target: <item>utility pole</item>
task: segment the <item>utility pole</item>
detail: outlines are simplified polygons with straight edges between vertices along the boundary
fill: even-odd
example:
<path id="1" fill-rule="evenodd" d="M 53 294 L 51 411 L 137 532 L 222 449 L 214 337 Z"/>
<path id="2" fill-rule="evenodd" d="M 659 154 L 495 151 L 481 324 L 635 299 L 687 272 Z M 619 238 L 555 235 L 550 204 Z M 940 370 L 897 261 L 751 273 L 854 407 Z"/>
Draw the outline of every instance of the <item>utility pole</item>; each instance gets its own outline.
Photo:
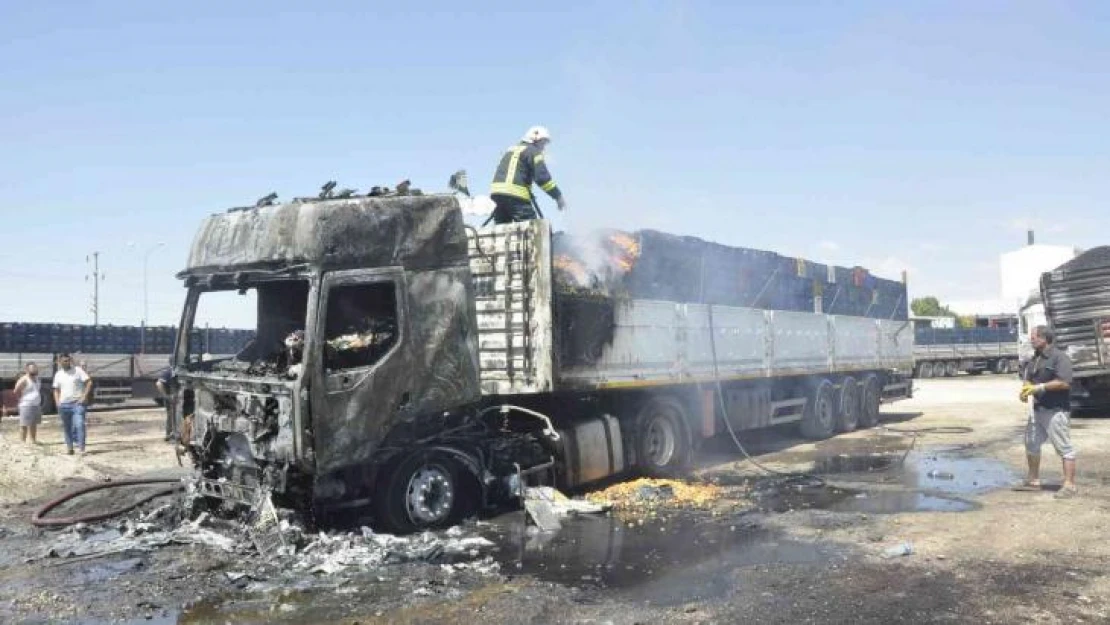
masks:
<path id="1" fill-rule="evenodd" d="M 91 256 L 93 289 L 92 302 L 90 310 L 93 314 L 94 320 L 94 326 L 99 325 L 98 321 L 99 307 L 99 283 L 103 278 L 99 271 L 98 259 L 99 255 L 99 251 L 94 251 Z M 87 255 L 86 259 L 87 263 L 91 260 Z M 90 279 L 86 274 L 86 282 Z"/>

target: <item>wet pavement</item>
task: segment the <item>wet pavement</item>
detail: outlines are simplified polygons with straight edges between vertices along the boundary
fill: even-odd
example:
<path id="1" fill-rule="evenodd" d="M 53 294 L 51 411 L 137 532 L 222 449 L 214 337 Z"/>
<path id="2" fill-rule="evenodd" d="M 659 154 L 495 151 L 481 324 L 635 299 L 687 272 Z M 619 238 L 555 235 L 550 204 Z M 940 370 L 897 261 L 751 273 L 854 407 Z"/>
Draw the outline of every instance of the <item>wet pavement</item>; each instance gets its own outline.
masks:
<path id="1" fill-rule="evenodd" d="M 670 599 L 709 598 L 724 590 L 725 586 L 715 587 L 713 579 L 725 581 L 734 570 L 770 564 L 813 564 L 840 557 L 840 552 L 828 545 L 787 539 L 740 516 L 732 519 L 710 518 L 706 515 L 682 514 L 669 518 L 628 522 L 612 516 L 583 517 L 569 522 L 558 533 L 541 533 L 533 526 L 525 527 L 519 512 L 502 517 L 489 527 L 489 534 L 496 537 L 502 549 L 497 556 L 505 575 L 529 575 L 538 579 L 583 588 L 626 589 L 647 585 L 660 588 L 650 593 L 654 600 L 664 603 Z"/>

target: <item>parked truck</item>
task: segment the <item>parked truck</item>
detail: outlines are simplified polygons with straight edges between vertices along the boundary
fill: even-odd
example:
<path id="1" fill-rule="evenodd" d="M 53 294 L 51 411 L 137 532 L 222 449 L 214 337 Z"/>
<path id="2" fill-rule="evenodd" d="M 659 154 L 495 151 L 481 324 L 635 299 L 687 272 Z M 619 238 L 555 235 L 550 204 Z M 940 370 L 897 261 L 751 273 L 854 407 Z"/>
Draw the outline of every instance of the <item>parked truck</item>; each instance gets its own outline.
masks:
<path id="1" fill-rule="evenodd" d="M 545 483 L 571 489 L 629 470 L 658 476 L 681 473 L 706 438 L 792 423 L 813 440 L 877 423 L 881 403 L 910 397 L 913 356 L 904 284 L 875 278 L 860 268 L 842 268 L 650 231 L 554 235 L 544 220 L 475 228 L 465 225 L 459 196 L 441 195 L 335 198 L 229 211 L 208 217 L 197 234 L 181 277 L 187 290 L 175 360 L 185 448 L 197 469 L 196 493 L 220 506 L 252 506 L 269 499 L 279 506 L 314 509 L 318 520 L 337 509 L 370 507 L 378 524 L 397 532 L 445 525 L 469 512 L 519 498 L 524 484 Z M 198 314 L 212 298 L 221 298 L 220 311 L 236 304 L 257 318 L 255 339 L 233 356 L 205 361 L 188 337 Z"/>
<path id="2" fill-rule="evenodd" d="M 1110 246 L 1102 246 L 1088 250 L 1053 270 L 1042 274 L 1040 282 L 1041 295 L 1048 324 L 1055 332 L 1058 347 L 1065 350 L 1072 362 L 1074 378 L 1071 387 L 1071 403 L 1074 411 L 1110 409 Z"/>
<path id="3" fill-rule="evenodd" d="M 920 325 L 915 329 L 914 345 L 915 376 L 919 378 L 953 377 L 962 372 L 974 375 L 985 373 L 1005 374 L 1017 372 L 1019 365 L 1018 342 L 1018 328 L 1007 324 L 1001 327 L 939 328 Z"/>

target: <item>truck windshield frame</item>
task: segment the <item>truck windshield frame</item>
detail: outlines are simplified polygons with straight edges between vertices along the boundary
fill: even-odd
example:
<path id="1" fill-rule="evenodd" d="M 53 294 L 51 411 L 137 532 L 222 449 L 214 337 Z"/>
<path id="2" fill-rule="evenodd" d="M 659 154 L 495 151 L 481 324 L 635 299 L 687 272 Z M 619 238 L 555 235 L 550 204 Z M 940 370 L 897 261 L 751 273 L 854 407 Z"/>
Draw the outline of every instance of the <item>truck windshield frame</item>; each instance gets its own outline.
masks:
<path id="1" fill-rule="evenodd" d="M 316 289 L 316 279 L 307 275 L 284 275 L 279 277 L 238 282 L 224 281 L 214 279 L 207 284 L 194 286 L 189 289 L 180 327 L 182 328 L 177 344 L 175 362 L 189 371 L 211 371 L 233 362 L 241 368 L 268 362 L 287 364 L 282 361 L 288 357 L 288 349 L 284 341 L 295 331 L 300 331 L 302 337 L 308 338 L 305 331 L 311 321 L 310 312 Z M 244 296 L 249 290 L 255 293 L 253 327 L 242 328 L 252 333 L 250 340 L 233 347 L 232 353 L 214 353 L 205 351 L 208 346 L 203 341 L 197 345 L 198 333 L 204 330 L 196 325 L 197 311 L 204 312 L 205 295 L 213 293 L 239 293 Z"/>

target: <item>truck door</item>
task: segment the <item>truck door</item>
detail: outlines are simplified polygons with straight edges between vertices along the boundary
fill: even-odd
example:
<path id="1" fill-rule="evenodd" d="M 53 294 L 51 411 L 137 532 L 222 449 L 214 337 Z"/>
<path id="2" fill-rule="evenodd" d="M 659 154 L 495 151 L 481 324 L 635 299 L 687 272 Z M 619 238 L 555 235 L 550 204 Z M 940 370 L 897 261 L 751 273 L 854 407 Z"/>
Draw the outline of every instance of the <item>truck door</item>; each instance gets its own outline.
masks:
<path id="1" fill-rule="evenodd" d="M 314 422 L 317 471 L 323 473 L 365 462 L 393 424 L 409 410 L 414 377 L 411 342 L 406 313 L 404 271 L 400 268 L 335 272 L 325 276 L 322 286 L 314 345 L 319 383 L 313 385 Z"/>

